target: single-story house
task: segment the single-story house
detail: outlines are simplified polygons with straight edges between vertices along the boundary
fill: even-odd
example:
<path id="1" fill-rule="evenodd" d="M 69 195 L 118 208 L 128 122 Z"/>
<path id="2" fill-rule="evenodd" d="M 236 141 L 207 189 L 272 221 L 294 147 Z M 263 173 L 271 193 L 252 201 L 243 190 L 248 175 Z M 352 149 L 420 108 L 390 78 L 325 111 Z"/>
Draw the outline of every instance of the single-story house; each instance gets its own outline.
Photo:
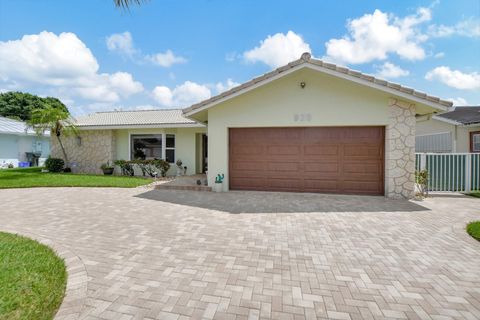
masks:
<path id="1" fill-rule="evenodd" d="M 457 153 L 466 153 L 471 152 L 476 153 L 480 152 L 480 106 L 464 106 L 462 107 L 456 107 L 451 111 L 439 114 L 425 115 L 417 117 L 416 126 L 416 152 L 422 152 Z"/>
<path id="2" fill-rule="evenodd" d="M 138 148 L 149 157 L 161 157 L 172 162 L 180 158 L 188 168 L 187 174 L 202 172 L 208 160 L 208 184 L 213 186 L 217 174 L 225 174 L 223 186 L 225 190 L 243 190 L 317 192 L 381 195 L 391 198 L 411 198 L 414 194 L 415 144 L 415 116 L 447 111 L 452 103 L 415 90 L 346 68 L 311 58 L 310 54 L 306 53 L 299 59 L 209 99 L 182 110 L 135 111 L 98 113 L 77 120 L 81 134 L 77 141 L 72 138 L 68 148 L 79 170 L 97 173 L 102 162 L 134 158 Z M 62 156 L 54 143 L 51 154 Z"/>
<path id="3" fill-rule="evenodd" d="M 0 167 L 3 168 L 12 165 L 17 168 L 21 162 L 32 162 L 32 156 L 37 158 L 40 166 L 50 154 L 50 143 L 49 132 L 39 137 L 33 130 L 27 126 L 25 122 L 3 117 L 0 117 Z"/>

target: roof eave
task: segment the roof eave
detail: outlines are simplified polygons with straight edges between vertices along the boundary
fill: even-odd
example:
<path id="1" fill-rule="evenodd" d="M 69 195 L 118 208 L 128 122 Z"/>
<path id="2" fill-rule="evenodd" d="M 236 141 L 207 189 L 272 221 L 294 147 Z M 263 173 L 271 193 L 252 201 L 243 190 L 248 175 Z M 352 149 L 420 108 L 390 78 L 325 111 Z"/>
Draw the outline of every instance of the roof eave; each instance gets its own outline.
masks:
<path id="1" fill-rule="evenodd" d="M 184 116 L 190 117 L 202 111 L 262 86 L 303 68 L 308 68 L 369 87 L 391 94 L 398 97 L 428 106 L 437 110 L 448 111 L 452 104 L 441 100 L 402 86 L 369 76 L 347 68 L 337 67 L 333 64 L 325 63 L 319 60 L 315 61 L 299 59 L 285 66 L 274 70 L 264 75 L 265 79 L 254 81 L 260 77 L 255 78 L 243 84 L 217 96 L 218 98 L 213 97 L 210 103 L 201 102 L 183 110 Z M 250 82 L 255 82 L 252 85 L 245 85 Z M 382 81 L 388 85 L 381 85 Z"/>
<path id="2" fill-rule="evenodd" d="M 181 124 L 149 124 L 141 125 L 137 124 L 129 125 L 77 125 L 78 130 L 102 130 L 125 129 L 149 129 L 153 128 L 153 129 L 157 128 L 161 129 L 176 128 L 192 128 L 199 127 L 197 128 L 205 127 L 204 125 L 197 123 L 185 123 Z"/>

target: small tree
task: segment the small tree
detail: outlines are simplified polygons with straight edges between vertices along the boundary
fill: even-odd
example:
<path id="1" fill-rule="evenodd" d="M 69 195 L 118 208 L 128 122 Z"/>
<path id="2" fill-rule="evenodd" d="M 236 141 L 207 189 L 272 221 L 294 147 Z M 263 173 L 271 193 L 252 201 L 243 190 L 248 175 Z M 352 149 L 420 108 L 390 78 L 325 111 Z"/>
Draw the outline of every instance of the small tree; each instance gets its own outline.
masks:
<path id="1" fill-rule="evenodd" d="M 42 108 L 37 108 L 32 111 L 31 118 L 28 122 L 28 125 L 34 129 L 38 135 L 42 135 L 49 130 L 51 135 L 55 135 L 58 141 L 62 151 L 67 168 L 68 166 L 68 158 L 61 138 L 62 135 L 77 134 L 77 129 L 74 122 L 70 117 L 69 112 L 55 107 L 51 105 L 47 105 Z"/>

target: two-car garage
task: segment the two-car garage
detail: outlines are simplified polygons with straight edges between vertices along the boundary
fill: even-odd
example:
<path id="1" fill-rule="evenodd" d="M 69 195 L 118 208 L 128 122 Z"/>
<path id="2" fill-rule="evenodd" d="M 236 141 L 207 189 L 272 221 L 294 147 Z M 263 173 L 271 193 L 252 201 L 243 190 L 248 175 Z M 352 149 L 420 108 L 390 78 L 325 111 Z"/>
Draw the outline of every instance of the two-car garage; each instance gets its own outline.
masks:
<path id="1" fill-rule="evenodd" d="M 384 195 L 384 162 L 385 126 L 359 126 L 357 127 L 290 127 L 268 128 L 229 128 L 229 169 L 230 177 L 229 182 L 231 190 L 248 190 L 281 191 Z"/>
<path id="2" fill-rule="evenodd" d="M 373 195 L 383 195 L 388 198 L 409 199 L 415 195 L 415 131 L 416 115 L 445 111 L 451 103 L 415 90 L 365 74 L 318 60 L 305 53 L 300 59 L 246 82 L 239 86 L 188 108 L 184 114 L 208 125 L 208 184 L 218 190 L 251 190 Z M 221 188 L 214 183 L 217 176 L 225 176 Z"/>

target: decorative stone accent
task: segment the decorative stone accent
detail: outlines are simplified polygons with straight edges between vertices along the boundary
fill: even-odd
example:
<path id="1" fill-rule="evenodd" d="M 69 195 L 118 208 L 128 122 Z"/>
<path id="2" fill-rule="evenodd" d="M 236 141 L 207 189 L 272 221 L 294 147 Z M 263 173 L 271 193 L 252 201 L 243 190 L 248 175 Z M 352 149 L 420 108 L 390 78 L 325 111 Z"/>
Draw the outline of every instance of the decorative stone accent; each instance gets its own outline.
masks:
<path id="1" fill-rule="evenodd" d="M 78 136 L 73 135 L 69 136 L 62 136 L 62 141 L 69 160 L 68 166 L 75 172 L 98 174 L 102 173 L 100 167 L 103 163 L 112 162 L 115 158 L 115 135 L 113 130 L 80 130 Z M 62 151 L 56 136 L 51 136 L 51 156 L 64 159 Z"/>
<path id="2" fill-rule="evenodd" d="M 408 199 L 413 198 L 414 194 L 415 164 L 415 105 L 407 102 L 391 98 L 389 101 L 389 114 L 390 122 L 386 129 L 386 174 L 385 172 L 386 196 L 390 198 L 400 199 L 404 198 Z"/>

